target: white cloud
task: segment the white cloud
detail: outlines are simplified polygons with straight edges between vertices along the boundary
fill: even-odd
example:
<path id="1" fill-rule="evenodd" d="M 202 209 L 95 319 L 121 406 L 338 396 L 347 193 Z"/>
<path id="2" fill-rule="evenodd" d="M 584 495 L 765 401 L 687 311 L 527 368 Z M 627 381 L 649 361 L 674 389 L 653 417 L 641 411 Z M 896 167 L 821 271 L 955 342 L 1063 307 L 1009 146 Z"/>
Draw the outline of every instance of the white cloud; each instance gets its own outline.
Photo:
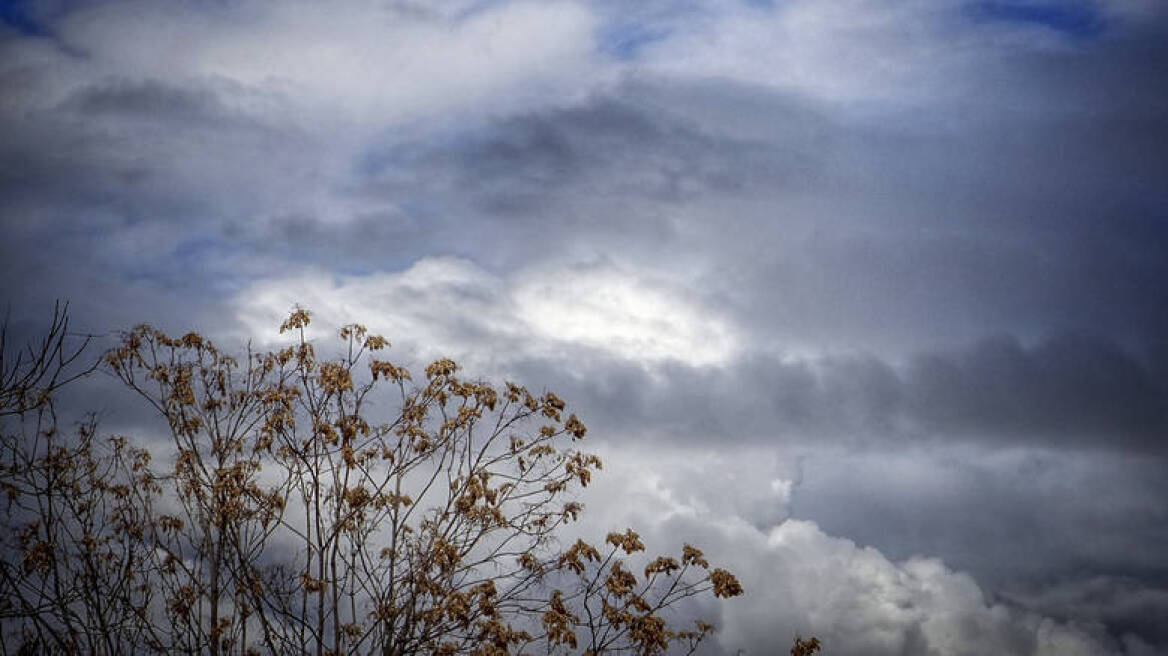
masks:
<path id="1" fill-rule="evenodd" d="M 956 0 L 843 0 L 832 2 L 797 0 L 773 3 L 726 3 L 698 16 L 673 16 L 670 25 L 671 37 L 646 46 L 642 63 L 646 69 L 683 77 L 713 77 L 772 87 L 856 108 L 856 103 L 899 108 L 919 108 L 954 101 L 986 103 L 986 87 L 1011 74 L 1017 55 L 1040 51 L 1068 51 L 1080 47 L 1074 36 L 1040 21 L 980 21 L 971 19 L 968 3 Z M 1153 22 L 1164 12 L 1147 0 L 1115 0 L 1076 7 L 1083 12 L 1096 12 L 1124 27 Z M 991 99 L 1003 106 L 1022 102 L 1017 93 Z"/>
<path id="2" fill-rule="evenodd" d="M 282 98 L 294 117 L 311 127 L 316 120 L 332 125 L 353 121 L 383 125 L 459 110 L 480 112 L 565 98 L 577 93 L 591 66 L 594 18 L 586 6 L 570 2 L 526 2 L 493 4 L 471 8 L 454 3 L 423 9 L 418 6 L 366 2 L 323 5 L 309 2 L 245 2 L 209 7 L 129 1 L 96 5 L 68 13 L 54 30 L 66 48 L 86 54 L 91 74 L 184 81 L 225 79 Z"/>
<path id="3" fill-rule="evenodd" d="M 655 360 L 674 359 L 694 365 L 720 364 L 728 360 L 737 348 L 731 329 L 724 320 L 688 300 L 675 283 L 641 276 L 615 267 L 604 266 L 529 272 L 522 277 L 513 294 L 519 317 L 543 339 L 605 350 L 631 360 Z"/>
<path id="4" fill-rule="evenodd" d="M 589 352 L 646 363 L 675 360 L 694 365 L 716 365 L 731 358 L 735 345 L 728 323 L 687 299 L 677 283 L 644 278 L 612 266 L 560 266 L 523 270 L 503 279 L 467 260 L 451 257 L 427 257 L 401 272 L 353 276 L 333 276 L 319 272 L 258 282 L 242 293 L 236 303 L 237 315 L 248 334 L 276 339 L 275 328 L 297 303 L 313 312 L 326 331 L 355 320 L 404 344 L 406 351 L 424 359 L 450 355 L 479 370 L 495 371 L 518 358 Z"/>
<path id="5" fill-rule="evenodd" d="M 391 342 L 420 357 L 431 358 L 449 355 L 471 355 L 477 345 L 467 341 L 477 335 L 490 335 L 492 348 L 504 348 L 521 328 L 508 314 L 506 305 L 502 302 L 506 292 L 502 281 L 468 261 L 451 257 L 422 258 L 405 271 L 364 276 L 335 276 L 319 271 L 308 271 L 299 275 L 258 282 L 244 291 L 236 301 L 236 314 L 248 334 L 272 341 L 279 339 L 276 329 L 284 318 L 298 305 L 310 310 L 314 318 L 309 337 L 319 338 L 348 323 L 358 322 L 389 338 Z M 478 359 L 485 356 L 479 349 Z"/>
<path id="6" fill-rule="evenodd" d="M 762 449 L 651 449 L 607 442 L 599 449 L 607 467 L 586 495 L 585 534 L 632 526 L 644 535 L 650 551 L 674 550 L 686 541 L 702 547 L 712 562 L 732 569 L 747 587 L 747 596 L 724 604 L 717 641 L 723 653 L 784 653 L 795 634 L 820 636 L 830 654 L 1023 654 L 1032 655 L 1125 653 L 1102 636 L 1098 626 L 1068 624 L 989 600 L 971 575 L 950 569 L 938 558 L 916 557 L 894 562 L 876 549 L 827 534 L 815 522 L 785 518 L 790 494 L 785 492 L 798 476 L 797 465 Z M 777 522 L 760 524 L 756 513 L 766 503 Z M 1138 644 L 1130 640 L 1127 653 L 1137 653 Z"/>
<path id="7" fill-rule="evenodd" d="M 722 77 L 796 91 L 829 100 L 906 100 L 910 95 L 927 92 L 918 85 L 932 82 L 961 55 L 940 33 L 942 22 L 937 18 L 952 7 L 949 3 L 921 2 L 874 2 L 870 0 L 851 0 L 830 3 L 799 1 L 770 6 L 743 6 L 718 13 L 714 19 L 683 26 L 678 36 L 648 49 L 647 64 L 652 69 L 667 71 L 677 75 Z"/>
<path id="8" fill-rule="evenodd" d="M 789 517 L 792 490 L 799 475 L 798 462 L 789 458 L 780 458 L 772 448 L 762 447 L 721 450 L 702 448 L 671 448 L 661 445 L 654 447 L 611 440 L 587 446 L 600 456 L 605 464 L 604 474 L 598 479 L 600 488 L 615 488 L 620 490 L 623 506 L 636 509 L 636 515 L 629 520 L 664 522 L 676 517 L 699 519 L 714 517 L 731 518 L 764 529 L 779 525 Z M 602 505 L 597 514 L 606 516 L 621 510 Z"/>

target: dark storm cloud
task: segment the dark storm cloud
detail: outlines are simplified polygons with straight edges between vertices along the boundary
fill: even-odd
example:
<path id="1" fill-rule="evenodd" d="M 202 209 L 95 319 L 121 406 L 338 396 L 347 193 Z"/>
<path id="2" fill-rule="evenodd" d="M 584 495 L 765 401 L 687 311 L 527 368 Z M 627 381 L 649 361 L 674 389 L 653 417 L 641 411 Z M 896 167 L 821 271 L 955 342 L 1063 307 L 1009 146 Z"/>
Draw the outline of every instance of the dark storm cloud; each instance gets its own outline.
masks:
<path id="1" fill-rule="evenodd" d="M 1007 441 L 1024 434 L 1042 435 L 1045 439 L 1073 442 L 1082 439 L 1104 446 L 1138 446 L 1161 450 L 1168 435 L 1168 381 L 1156 378 L 1149 366 L 1106 341 L 1074 336 L 1062 336 L 1043 341 L 1030 350 L 1009 338 L 990 339 L 953 358 L 930 356 L 917 359 L 908 376 L 909 407 L 924 428 L 978 435 L 996 435 Z"/>
<path id="2" fill-rule="evenodd" d="M 1044 590 L 1014 593 L 1016 600 L 1051 617 L 1066 618 L 1087 618 L 1111 626 L 1119 634 L 1131 632 L 1139 635 L 1156 636 L 1155 642 L 1161 646 L 1168 646 L 1168 628 L 1164 627 L 1163 618 L 1168 615 L 1168 587 L 1155 588 L 1140 579 L 1128 578 L 1096 577 L 1084 580 L 1068 581 Z"/>
<path id="3" fill-rule="evenodd" d="M 158 208 L 151 217 L 158 220 L 171 219 L 184 203 L 190 205 L 196 196 L 173 179 L 183 171 L 197 173 L 184 182 L 197 186 L 206 173 L 189 169 L 212 162 L 211 147 L 236 139 L 241 147 L 254 144 L 265 137 L 264 125 L 228 107 L 223 95 L 242 92 L 226 83 L 179 85 L 151 79 L 111 78 L 82 86 L 51 106 L 32 110 L 6 112 L 0 129 L 4 134 L 2 158 L 11 164 L 5 167 L 0 184 L 7 202 L 23 199 L 48 206 L 73 201 L 87 209 L 113 203 L 124 213 L 129 207 L 170 201 L 170 206 Z M 174 155 L 183 154 L 195 161 L 174 162 Z M 4 85 L 19 88 L 19 79 Z M 231 200 L 219 190 L 219 201 Z M 165 189 L 152 188 L 163 183 Z"/>
<path id="4" fill-rule="evenodd" d="M 222 81 L 180 83 L 115 75 L 73 86 L 71 91 L 35 110 L 10 107 L 0 124 L 0 222 L 7 236 L 0 246 L 7 278 L 33 283 L 7 287 L 7 296 L 25 320 L 38 321 L 46 295 L 73 300 L 73 309 L 90 330 L 104 332 L 147 321 L 182 323 L 217 316 L 159 309 L 208 307 L 238 289 L 242 280 L 266 269 L 271 261 L 253 254 L 246 240 L 264 241 L 268 236 L 238 230 L 288 182 L 256 163 L 280 152 L 284 158 L 307 150 L 305 137 L 294 130 L 281 132 L 234 107 L 256 103 L 257 95 Z M 223 326 L 221 316 L 211 323 Z"/>
<path id="5" fill-rule="evenodd" d="M 1168 534 L 1168 518 L 1160 500 L 1168 490 L 1161 474 L 1166 461 L 1164 455 L 1114 454 L 1016 445 L 1011 451 L 961 447 L 930 452 L 926 449 L 828 449 L 803 459 L 802 479 L 793 496 L 791 512 L 794 517 L 813 519 L 831 534 L 848 525 L 847 533 L 860 543 L 876 547 L 893 559 L 922 554 L 942 555 L 949 565 L 974 573 L 989 590 L 1033 590 L 1053 580 L 1073 581 L 1100 571 L 1158 588 L 1168 588 L 1168 572 L 1158 546 Z"/>
<path id="6" fill-rule="evenodd" d="M 823 439 L 857 446 L 898 445 L 938 441 L 1004 446 L 1014 445 L 1168 454 L 1168 383 L 1157 363 L 1100 338 L 1060 334 L 1025 347 L 1012 337 L 991 338 L 958 350 L 917 354 L 899 367 L 870 356 L 839 356 L 810 360 L 790 360 L 761 352 L 747 353 L 723 367 L 704 367 L 675 362 L 646 367 L 584 354 L 570 370 L 548 361 L 532 361 L 520 369 L 525 379 L 553 381 L 572 398 L 584 400 L 608 430 L 633 431 L 637 426 L 662 439 L 754 443 L 793 443 Z"/>
<path id="7" fill-rule="evenodd" d="M 508 225 L 527 223 L 549 215 L 567 219 L 566 227 L 639 230 L 642 223 L 659 220 L 641 208 L 647 203 L 677 211 L 683 203 L 699 201 L 708 194 L 732 194 L 766 185 L 788 188 L 803 182 L 800 159 L 812 154 L 788 149 L 780 154 L 762 144 L 706 133 L 697 123 L 606 93 L 580 106 L 505 119 L 430 141 L 398 143 L 370 152 L 363 170 L 370 193 L 429 207 L 467 203 L 453 208 L 496 223 L 502 231 L 498 241 L 506 241 Z M 596 206 L 602 203 L 630 203 L 625 213 L 604 212 Z M 457 190 L 458 197 L 450 199 L 447 190 Z"/>
<path id="8" fill-rule="evenodd" d="M 64 107 L 89 118 L 112 115 L 133 119 L 147 120 L 154 119 L 184 123 L 195 121 L 211 121 L 220 122 L 227 114 L 217 96 L 209 90 L 178 87 L 154 80 L 137 81 L 119 80 L 105 84 L 82 89 L 65 102 Z"/>

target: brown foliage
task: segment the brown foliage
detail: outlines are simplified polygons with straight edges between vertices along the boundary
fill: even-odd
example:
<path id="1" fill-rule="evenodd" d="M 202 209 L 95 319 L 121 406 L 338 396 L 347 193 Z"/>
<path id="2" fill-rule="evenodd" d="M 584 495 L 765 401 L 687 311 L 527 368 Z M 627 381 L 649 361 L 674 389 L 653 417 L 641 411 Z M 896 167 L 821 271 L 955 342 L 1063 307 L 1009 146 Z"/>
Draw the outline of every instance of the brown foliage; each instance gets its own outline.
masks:
<path id="1" fill-rule="evenodd" d="M 231 357 L 195 332 L 175 338 L 147 326 L 136 327 L 104 359 L 104 367 L 155 408 L 170 430 L 169 448 L 149 450 L 124 437 L 100 439 L 92 420 L 66 438 L 50 420 L 26 425 L 23 419 L 51 405 L 50 393 L 34 408 L 28 392 L 2 390 L 0 412 L 22 418 L 20 430 L 4 426 L 3 482 L 8 500 L 0 577 L 0 607 L 6 647 L 73 653 L 171 652 L 363 654 L 660 653 L 676 647 L 691 652 L 714 628 L 703 621 L 687 631 L 674 627 L 669 610 L 686 598 L 706 593 L 722 598 L 743 594 L 742 585 L 725 569 L 711 569 L 702 552 L 686 544 L 679 555 L 644 557 L 645 544 L 632 529 L 608 534 L 602 549 L 580 540 L 563 549 L 555 536 L 584 509 L 571 495 L 589 484 L 601 461 L 577 448 L 587 429 L 559 397 L 508 383 L 500 387 L 461 378 L 456 363 L 439 359 L 416 384 L 407 368 L 376 358 L 389 342 L 354 324 L 340 330 L 340 357 L 320 359 L 305 333 L 311 316 L 299 309 L 281 327 L 292 339 L 282 350 Z"/>
<path id="2" fill-rule="evenodd" d="M 814 637 L 805 640 L 797 635 L 790 652 L 791 656 L 812 656 L 820 651 L 821 647 L 820 639 Z"/>

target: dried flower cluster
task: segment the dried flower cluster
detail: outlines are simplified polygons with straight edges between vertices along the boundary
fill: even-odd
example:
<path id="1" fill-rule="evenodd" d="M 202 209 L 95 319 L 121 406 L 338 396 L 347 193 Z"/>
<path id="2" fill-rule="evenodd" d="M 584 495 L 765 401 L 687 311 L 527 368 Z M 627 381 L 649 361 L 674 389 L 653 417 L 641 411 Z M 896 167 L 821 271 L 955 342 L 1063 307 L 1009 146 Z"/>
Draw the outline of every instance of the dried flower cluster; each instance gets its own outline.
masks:
<path id="1" fill-rule="evenodd" d="M 821 643 L 819 639 L 815 637 L 806 639 L 796 636 L 790 652 L 791 656 L 812 656 L 821 650 Z"/>
<path id="2" fill-rule="evenodd" d="M 299 309 L 282 324 L 292 343 L 278 351 L 230 356 L 196 333 L 173 338 L 145 325 L 128 332 L 102 365 L 152 406 L 170 429 L 170 449 L 152 452 L 123 437 L 102 439 L 92 421 L 66 436 L 52 421 L 51 393 L 38 398 L 30 389 L 0 390 L 1 413 L 18 419 L 3 426 L 4 464 L 0 467 L 7 503 L 0 569 L 0 614 L 5 648 L 32 652 L 95 653 L 155 652 L 368 654 L 661 653 L 674 648 L 691 652 L 714 628 L 705 622 L 679 630 L 668 611 L 684 599 L 708 592 L 721 599 L 743 594 L 742 585 L 725 569 L 712 569 L 699 549 L 686 545 L 678 556 L 645 557 L 642 539 L 632 530 L 608 534 L 602 549 L 581 540 L 561 549 L 554 537 L 584 509 L 571 495 L 589 484 L 601 461 L 575 447 L 588 430 L 559 397 L 508 383 L 501 388 L 460 378 L 456 363 L 444 359 L 427 366 L 421 383 L 404 367 L 374 357 L 390 343 L 356 324 L 341 329 L 339 357 L 321 358 L 305 335 L 310 313 Z"/>

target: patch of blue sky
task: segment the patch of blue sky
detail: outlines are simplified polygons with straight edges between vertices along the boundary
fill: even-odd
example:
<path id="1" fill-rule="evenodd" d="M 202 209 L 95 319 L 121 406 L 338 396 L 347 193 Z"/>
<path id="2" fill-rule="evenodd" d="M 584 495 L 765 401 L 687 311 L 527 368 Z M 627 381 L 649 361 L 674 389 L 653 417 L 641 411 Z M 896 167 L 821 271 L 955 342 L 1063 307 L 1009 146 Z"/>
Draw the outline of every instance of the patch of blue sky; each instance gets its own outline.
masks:
<path id="1" fill-rule="evenodd" d="M 222 274 L 218 267 L 226 253 L 232 250 L 233 246 L 211 238 L 201 237 L 182 241 L 166 251 L 148 254 L 137 259 L 125 257 L 121 252 L 106 253 L 104 257 L 111 258 L 104 263 L 110 273 L 114 273 L 120 280 L 136 283 L 148 283 L 152 288 L 211 298 L 231 283 L 226 275 L 209 275 L 213 272 Z"/>
<path id="2" fill-rule="evenodd" d="M 14 29 L 22 34 L 29 36 L 43 36 L 47 33 L 36 17 L 31 7 L 32 3 L 27 0 L 0 0 L 0 23 Z"/>
<path id="3" fill-rule="evenodd" d="M 222 239 L 206 236 L 188 239 L 180 242 L 171 250 L 171 257 L 180 262 L 204 261 L 208 256 L 218 256 L 232 247 Z"/>
<path id="4" fill-rule="evenodd" d="M 220 278 L 234 278 L 224 268 L 225 263 L 240 252 L 239 246 L 219 237 L 205 235 L 188 238 L 176 244 L 164 262 L 156 262 L 157 270 L 153 271 L 157 280 L 165 286 L 186 287 L 193 281 L 202 281 Z"/>
<path id="5" fill-rule="evenodd" d="M 365 151 L 353 160 L 351 169 L 353 174 L 361 181 L 369 181 L 407 165 L 415 162 L 420 155 L 418 144 L 409 144 L 401 145 L 390 142 L 386 144 L 375 144 L 367 147 Z"/>
<path id="6" fill-rule="evenodd" d="M 601 51 L 620 60 L 628 60 L 635 59 L 643 48 L 655 42 L 665 39 L 670 34 L 667 29 L 634 23 L 625 23 L 609 26 L 601 30 L 599 36 L 599 47 Z"/>
<path id="7" fill-rule="evenodd" d="M 1098 36 L 1106 29 L 1106 21 L 1094 3 L 1074 0 L 1037 2 L 1021 0 L 980 0 L 965 5 L 965 12 L 968 17 L 977 22 L 991 23 L 996 22 L 1029 24 L 1054 30 L 1075 38 L 1090 38 Z"/>

